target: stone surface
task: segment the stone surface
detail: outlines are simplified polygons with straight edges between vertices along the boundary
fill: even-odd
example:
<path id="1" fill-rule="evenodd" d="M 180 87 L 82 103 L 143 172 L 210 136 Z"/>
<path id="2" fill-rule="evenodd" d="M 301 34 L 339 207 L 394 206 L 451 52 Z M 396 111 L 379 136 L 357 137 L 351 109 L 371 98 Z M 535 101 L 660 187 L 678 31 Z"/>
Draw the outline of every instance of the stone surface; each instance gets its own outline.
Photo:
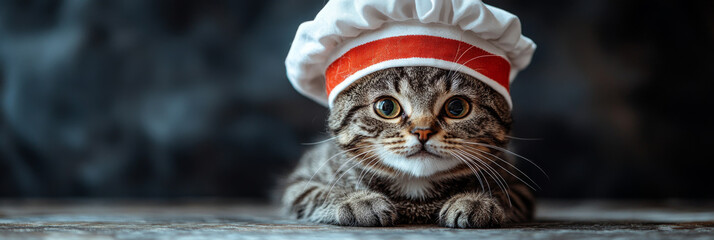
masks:
<path id="1" fill-rule="evenodd" d="M 610 239 L 614 238 L 637 239 L 714 239 L 714 202 L 684 202 L 676 201 L 664 202 L 550 201 L 542 200 L 538 207 L 537 219 L 532 223 L 516 224 L 497 229 L 451 229 L 428 225 L 369 228 L 343 227 L 299 222 L 283 218 L 275 207 L 266 204 L 242 201 L 211 200 L 147 201 L 89 200 L 5 200 L 0 202 L 0 239 L 224 239 L 440 239 Z"/>

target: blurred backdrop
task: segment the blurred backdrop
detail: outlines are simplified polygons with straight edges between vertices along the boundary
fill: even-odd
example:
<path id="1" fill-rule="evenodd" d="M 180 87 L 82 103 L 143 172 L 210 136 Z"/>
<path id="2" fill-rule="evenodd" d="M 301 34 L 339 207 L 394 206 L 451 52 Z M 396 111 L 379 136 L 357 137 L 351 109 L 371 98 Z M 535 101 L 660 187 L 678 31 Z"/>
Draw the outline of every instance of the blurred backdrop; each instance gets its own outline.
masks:
<path id="1" fill-rule="evenodd" d="M 295 92 L 286 79 L 283 61 L 299 23 L 312 19 L 326 0 L 200 1 L 149 1 L 143 0 L 97 1 L 0 0 L 0 197 L 229 197 L 266 198 L 279 177 L 289 172 L 307 146 L 300 144 L 326 139 L 324 124 L 327 110 Z M 542 140 L 513 140 L 514 150 L 536 162 L 550 175 L 549 180 L 530 165 L 521 165 L 544 188 L 536 194 L 550 198 L 713 198 L 713 177 L 714 98 L 710 97 L 714 78 L 714 1 L 530 0 L 485 1 L 517 14 L 523 23 L 523 32 L 539 45 L 531 65 L 518 76 L 512 87 L 515 126 L 512 135 Z"/>

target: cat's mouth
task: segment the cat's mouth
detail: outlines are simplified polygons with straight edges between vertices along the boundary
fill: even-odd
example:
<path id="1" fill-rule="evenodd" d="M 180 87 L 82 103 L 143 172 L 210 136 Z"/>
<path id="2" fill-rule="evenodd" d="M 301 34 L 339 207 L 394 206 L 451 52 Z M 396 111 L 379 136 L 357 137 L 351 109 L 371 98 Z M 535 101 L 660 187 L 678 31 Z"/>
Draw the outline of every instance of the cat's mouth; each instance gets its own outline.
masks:
<path id="1" fill-rule="evenodd" d="M 425 158 L 437 158 L 441 157 L 435 154 L 434 154 L 423 148 L 416 152 L 406 156 L 408 158 L 420 158 L 418 159 Z"/>

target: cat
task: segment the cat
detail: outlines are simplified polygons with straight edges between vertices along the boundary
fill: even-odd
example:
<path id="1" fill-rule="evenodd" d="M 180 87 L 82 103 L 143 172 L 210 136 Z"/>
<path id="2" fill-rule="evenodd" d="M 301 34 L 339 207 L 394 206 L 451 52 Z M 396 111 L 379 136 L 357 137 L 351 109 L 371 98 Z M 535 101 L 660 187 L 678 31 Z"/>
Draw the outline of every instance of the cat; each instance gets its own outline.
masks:
<path id="1" fill-rule="evenodd" d="M 531 220 L 534 212 L 533 182 L 514 166 L 515 162 L 507 157 L 508 134 L 512 120 L 510 108 L 505 98 L 487 85 L 468 75 L 435 67 L 415 66 L 390 68 L 372 73 L 360 79 L 336 97 L 328 118 L 328 129 L 333 137 L 307 151 L 292 174 L 288 177 L 281 201 L 287 212 L 294 218 L 320 223 L 350 226 L 389 226 L 397 224 L 437 224 L 444 227 L 463 228 L 498 227 L 505 223 Z"/>

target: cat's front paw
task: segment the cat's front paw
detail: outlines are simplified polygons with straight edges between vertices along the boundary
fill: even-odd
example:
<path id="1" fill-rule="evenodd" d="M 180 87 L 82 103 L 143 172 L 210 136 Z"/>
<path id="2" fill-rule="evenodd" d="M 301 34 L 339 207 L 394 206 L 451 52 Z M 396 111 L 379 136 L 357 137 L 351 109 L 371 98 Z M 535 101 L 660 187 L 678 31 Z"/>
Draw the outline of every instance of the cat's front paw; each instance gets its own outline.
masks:
<path id="1" fill-rule="evenodd" d="M 504 211 L 495 198 L 481 193 L 466 193 L 456 195 L 447 201 L 442 207 L 439 213 L 439 226 L 458 228 L 475 228 L 498 227 L 505 221 L 505 215 Z"/>
<path id="2" fill-rule="evenodd" d="M 393 225 L 396 220 L 397 216 L 395 207 L 387 197 L 379 193 L 368 191 L 358 191 L 348 195 L 347 198 L 340 202 L 336 209 L 336 217 L 338 225 L 353 226 L 388 226 Z"/>

